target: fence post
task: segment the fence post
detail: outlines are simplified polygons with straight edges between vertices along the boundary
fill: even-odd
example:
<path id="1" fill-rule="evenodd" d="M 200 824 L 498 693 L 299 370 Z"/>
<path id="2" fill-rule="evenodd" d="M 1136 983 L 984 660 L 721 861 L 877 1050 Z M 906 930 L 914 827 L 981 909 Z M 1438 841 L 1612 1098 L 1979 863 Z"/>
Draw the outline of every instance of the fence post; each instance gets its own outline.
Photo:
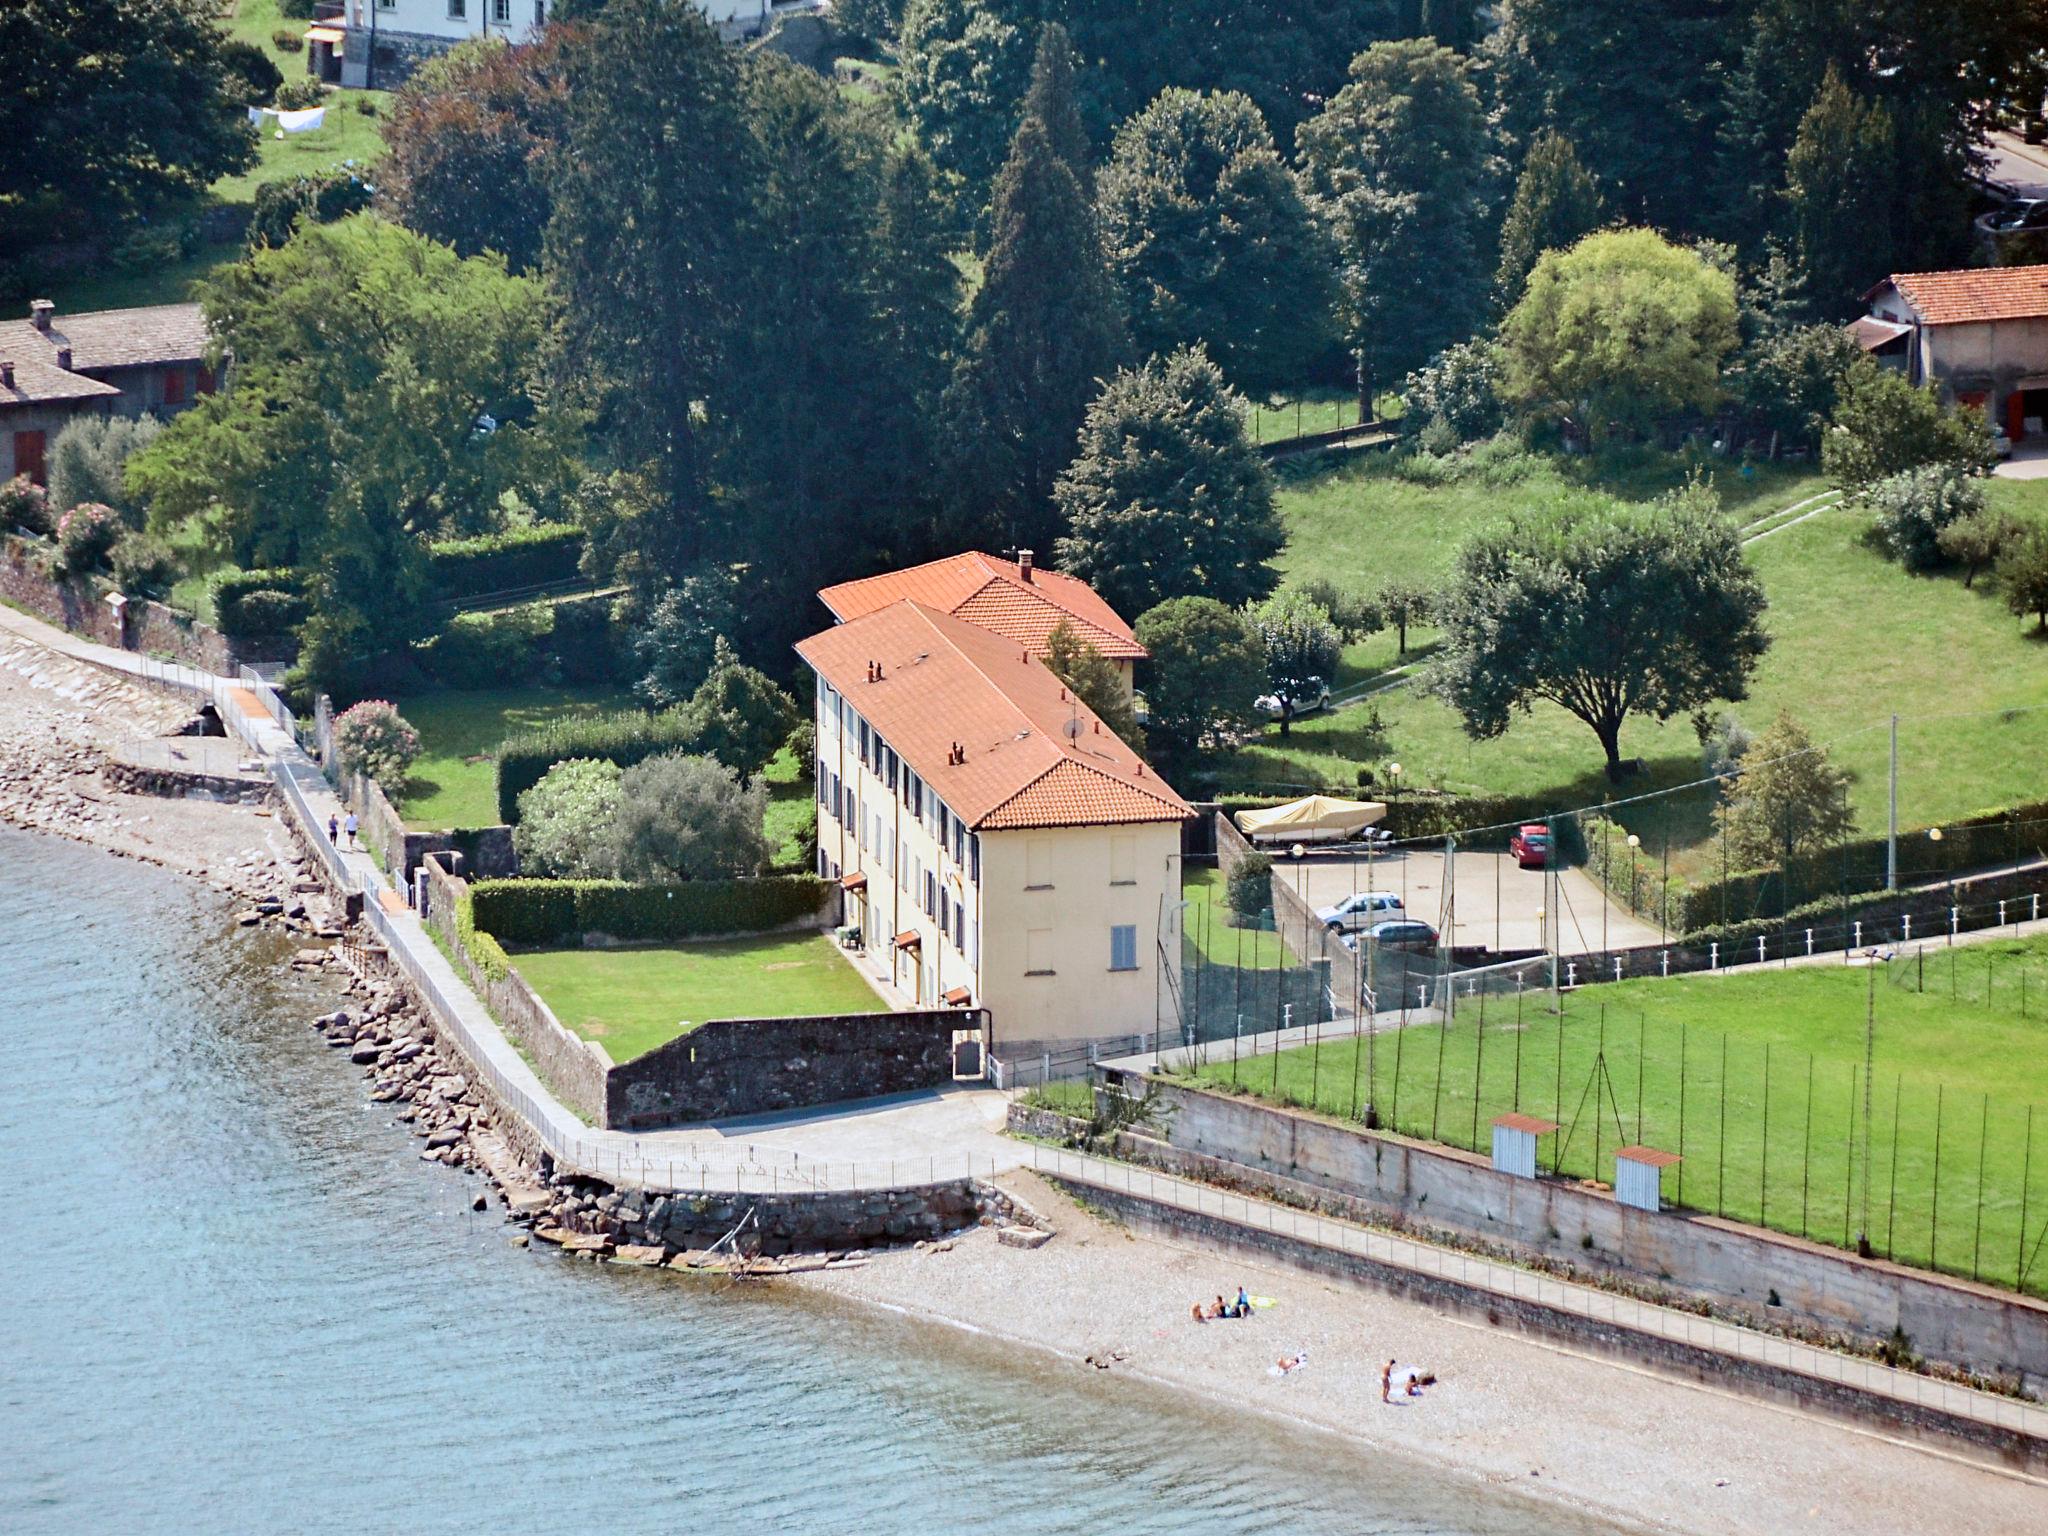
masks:
<path id="1" fill-rule="evenodd" d="M 1853 941 L 1852 948 L 1858 950 L 1862 949 L 1862 920 L 1856 919 L 1853 925 Z M 1848 957 L 1845 952 L 1845 962 Z"/>
<path id="2" fill-rule="evenodd" d="M 1766 959 L 1766 940 L 1764 934 L 1759 934 L 1757 940 L 1758 960 L 1761 965 Z"/>
<path id="3" fill-rule="evenodd" d="M 1668 978 L 1670 973 L 1669 966 L 1669 951 L 1667 949 L 1660 952 L 1661 972 L 1663 976 Z"/>
<path id="4" fill-rule="evenodd" d="M 1953 944 L 1957 935 L 1959 923 L 1959 906 L 1952 905 L 1950 909 L 1950 931 L 1949 935 L 1950 943 Z"/>
<path id="5" fill-rule="evenodd" d="M 1930 1217 L 1930 1244 L 1928 1268 L 1935 1268 L 1938 1251 L 1938 1214 L 1941 1132 L 1943 1117 L 1944 1083 L 1937 1082 L 1937 1113 L 1934 1144 L 1934 1154 L 1931 1184 Z"/>
<path id="6" fill-rule="evenodd" d="M 1911 926 L 1912 916 L 1910 912 L 1902 913 L 1902 943 L 1911 943 Z"/>
<path id="7" fill-rule="evenodd" d="M 1718 970 L 1718 954 L 1719 946 L 1718 941 L 1710 941 L 1710 970 Z"/>

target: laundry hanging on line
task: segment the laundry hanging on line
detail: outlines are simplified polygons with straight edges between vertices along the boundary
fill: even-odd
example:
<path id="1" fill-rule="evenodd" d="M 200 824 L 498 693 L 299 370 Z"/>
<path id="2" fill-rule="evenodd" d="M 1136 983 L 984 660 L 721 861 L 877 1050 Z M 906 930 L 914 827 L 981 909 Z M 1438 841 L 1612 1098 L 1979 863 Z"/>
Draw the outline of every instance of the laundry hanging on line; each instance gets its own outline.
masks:
<path id="1" fill-rule="evenodd" d="M 261 128 L 266 117 L 276 117 L 280 131 L 287 133 L 295 133 L 309 131 L 323 126 L 326 108 L 320 107 L 291 111 L 282 111 L 277 109 L 252 107 L 247 109 L 249 122 Z"/>

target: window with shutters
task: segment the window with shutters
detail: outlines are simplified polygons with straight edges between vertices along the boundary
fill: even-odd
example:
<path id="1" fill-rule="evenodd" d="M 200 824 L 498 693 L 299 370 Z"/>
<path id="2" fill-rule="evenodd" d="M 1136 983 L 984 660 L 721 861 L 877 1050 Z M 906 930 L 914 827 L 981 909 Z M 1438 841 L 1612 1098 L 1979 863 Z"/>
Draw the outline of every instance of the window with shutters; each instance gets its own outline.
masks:
<path id="1" fill-rule="evenodd" d="M 1131 971 L 1137 969 L 1136 925 L 1114 925 L 1110 929 L 1111 943 L 1110 970 L 1115 971 Z"/>
<path id="2" fill-rule="evenodd" d="M 47 437 L 42 430 L 16 431 L 13 436 L 14 460 L 14 474 L 24 476 L 37 486 L 44 486 L 46 482 L 45 450 Z"/>
<path id="3" fill-rule="evenodd" d="M 188 400 L 186 371 L 181 367 L 171 367 L 166 369 L 163 376 L 164 384 L 164 402 L 167 406 L 183 404 Z"/>

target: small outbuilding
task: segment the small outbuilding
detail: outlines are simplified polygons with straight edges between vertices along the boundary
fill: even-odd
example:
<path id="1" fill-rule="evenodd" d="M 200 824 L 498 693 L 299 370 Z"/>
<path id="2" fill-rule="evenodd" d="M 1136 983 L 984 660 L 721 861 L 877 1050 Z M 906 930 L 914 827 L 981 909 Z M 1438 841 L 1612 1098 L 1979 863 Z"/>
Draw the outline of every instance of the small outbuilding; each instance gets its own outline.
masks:
<path id="1" fill-rule="evenodd" d="M 1537 1170 L 1537 1145 L 1541 1136 L 1553 1133 L 1559 1128 L 1558 1123 L 1518 1113 L 1508 1113 L 1495 1118 L 1492 1124 L 1492 1166 L 1497 1171 L 1524 1178 L 1535 1179 Z"/>
<path id="2" fill-rule="evenodd" d="M 1664 1169 L 1683 1161 L 1678 1154 L 1642 1145 L 1619 1148 L 1616 1153 L 1615 1197 L 1620 1204 L 1652 1212 L 1661 1210 L 1661 1176 Z"/>
<path id="3" fill-rule="evenodd" d="M 2020 266 L 1893 274 L 1865 294 L 1867 313 L 1846 328 L 1864 351 L 1883 364 L 1899 368 L 1912 383 L 1936 385 L 1958 403 L 1976 405 L 2016 443 L 2040 432 L 2048 411 L 2048 263 Z"/>

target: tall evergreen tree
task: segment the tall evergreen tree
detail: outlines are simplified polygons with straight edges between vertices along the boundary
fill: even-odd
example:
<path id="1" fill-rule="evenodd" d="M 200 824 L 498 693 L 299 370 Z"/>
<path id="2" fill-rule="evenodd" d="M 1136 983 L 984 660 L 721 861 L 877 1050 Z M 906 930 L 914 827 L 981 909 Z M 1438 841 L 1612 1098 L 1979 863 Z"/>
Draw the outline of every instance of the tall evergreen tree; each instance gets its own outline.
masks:
<path id="1" fill-rule="evenodd" d="M 746 105 L 759 170 L 750 194 L 746 322 L 729 347 L 727 368 L 708 404 L 719 435 L 718 478 L 734 513 L 730 553 L 749 562 L 745 637 L 750 655 L 776 658 L 807 628 L 807 597 L 822 585 L 867 572 L 868 516 L 881 510 L 877 471 L 897 448 L 887 392 L 876 388 L 879 375 L 895 358 L 874 323 L 870 274 L 877 265 L 875 234 L 886 148 L 848 99 L 817 74 L 770 53 L 758 56 L 748 69 Z"/>
<path id="2" fill-rule="evenodd" d="M 955 454 L 954 529 L 962 535 L 982 535 L 1006 546 L 1048 548 L 1060 525 L 1051 497 L 1055 479 L 1075 454 L 1076 436 L 1090 401 L 1125 352 L 1125 337 L 1092 209 L 1071 170 L 1054 151 L 1042 122 L 1025 118 L 996 186 L 985 278 L 971 305 L 965 354 L 949 389 L 945 409 Z"/>
<path id="3" fill-rule="evenodd" d="M 1568 138 L 1546 129 L 1529 148 L 1502 228 L 1500 258 L 1494 285 L 1497 306 L 1505 311 L 1518 301 L 1530 271 L 1544 251 L 1568 248 L 1601 224 L 1602 202 L 1596 181 L 1580 162 Z"/>
<path id="4" fill-rule="evenodd" d="M 1097 192 L 1105 240 L 1139 355 L 1164 354 L 1179 346 L 1203 344 L 1235 387 L 1258 395 L 1299 383 L 1332 339 L 1333 267 L 1328 244 L 1294 177 L 1280 161 L 1256 104 L 1240 93 L 1208 94 L 1170 88 L 1119 128 Z"/>
<path id="5" fill-rule="evenodd" d="M 1714 86 L 1739 42 L 1739 24 L 1754 0 L 1504 0 L 1500 25 L 1481 48 L 1496 86 L 1504 127 L 1511 137 L 1528 143 L 1545 126 L 1564 134 L 1605 191 L 1613 208 L 1627 217 L 1676 231 L 1710 233 L 1711 202 L 1700 195 L 1701 175 L 1711 164 L 1723 106 Z"/>
<path id="6" fill-rule="evenodd" d="M 1095 189 L 1094 155 L 1077 96 L 1076 57 L 1068 32 L 1056 22 L 1048 22 L 1040 31 L 1028 87 L 1020 116 L 1034 117 L 1044 126 L 1051 149 L 1071 170 L 1085 193 L 1092 197 Z"/>
<path id="7" fill-rule="evenodd" d="M 1899 174 L 1897 134 L 1891 115 L 1882 103 L 1859 100 L 1830 65 L 1786 159 L 1786 199 L 1790 205 L 1796 254 L 1805 275 L 1807 294 L 1826 313 L 1846 314 L 1855 299 L 1879 277 L 1893 269 L 1897 249 L 1894 216 Z"/>
<path id="8" fill-rule="evenodd" d="M 1477 40 L 1479 32 L 1476 0 L 1420 0 L 1418 20 L 1421 33 L 1431 37 L 1440 44 L 1460 52 L 1468 52 Z"/>
<path id="9" fill-rule="evenodd" d="M 564 54 L 569 140 L 552 177 L 553 213 L 544 244 L 545 264 L 561 308 L 554 368 L 563 402 L 586 413 L 600 459 L 624 472 L 627 495 L 593 502 L 607 577 L 622 565 L 654 588 L 695 568 L 723 543 L 714 524 L 710 448 L 704 432 L 704 402 L 721 399 L 750 284 L 752 259 L 750 191 L 759 178 L 759 150 L 745 115 L 737 54 L 723 43 L 691 0 L 611 0 L 582 26 Z"/>
<path id="10" fill-rule="evenodd" d="M 1410 39 L 1374 45 L 1352 62 L 1350 83 L 1298 134 L 1304 181 L 1338 251 L 1343 326 L 1362 360 L 1361 391 L 1372 377 L 1393 381 L 1472 332 L 1484 312 L 1488 275 L 1483 254 L 1491 167 L 1485 114 L 1464 58 L 1432 42 Z"/>

